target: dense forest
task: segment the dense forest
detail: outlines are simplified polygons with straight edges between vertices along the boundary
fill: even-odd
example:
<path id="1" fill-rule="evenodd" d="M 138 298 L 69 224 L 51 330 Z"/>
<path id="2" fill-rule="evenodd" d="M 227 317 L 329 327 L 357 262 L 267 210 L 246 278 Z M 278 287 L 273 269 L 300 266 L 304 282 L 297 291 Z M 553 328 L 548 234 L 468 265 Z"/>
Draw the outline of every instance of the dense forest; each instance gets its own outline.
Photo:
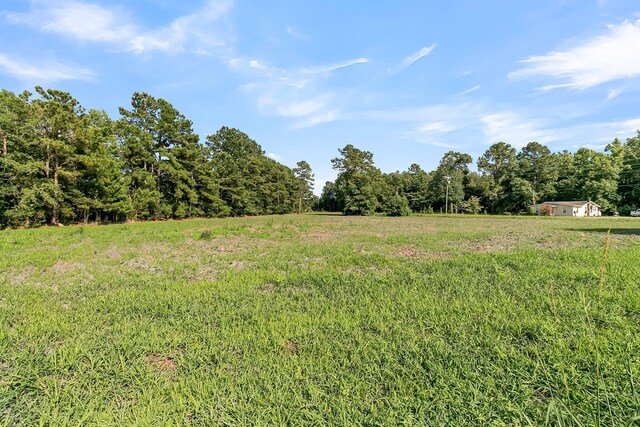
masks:
<path id="1" fill-rule="evenodd" d="M 608 144 L 604 153 L 581 147 L 575 154 L 567 151 L 552 153 L 547 146 L 531 141 L 519 151 L 507 143 L 499 142 L 490 146 L 476 162 L 478 173 L 469 169 L 473 159 L 470 155 L 452 151 L 445 153 L 436 170 L 427 173 L 417 164 L 412 164 L 407 171 L 384 174 L 374 166 L 373 154 L 348 145 L 339 151 L 340 157 L 333 159 L 333 167 L 339 172 L 336 181 L 325 183 L 319 204 L 322 209 L 360 215 L 382 212 L 392 215 L 406 215 L 411 212 L 500 213 L 529 213 L 532 204 L 547 201 L 592 200 L 600 205 L 605 214 L 619 213 L 624 215 L 640 207 L 640 133 L 624 142 L 617 139 Z"/>
<path id="2" fill-rule="evenodd" d="M 143 93 L 133 94 L 130 109 L 120 108 L 118 119 L 112 119 L 102 110 L 86 110 L 69 93 L 36 87 L 34 93 L 16 94 L 2 89 L 0 94 L 0 227 L 24 227 L 53 224 L 274 214 L 301 212 L 314 208 L 354 215 L 365 215 L 381 212 L 391 215 L 406 215 L 413 212 L 526 213 L 533 202 L 551 200 L 594 200 L 607 213 L 625 213 L 640 206 L 640 134 L 623 142 L 616 139 L 602 153 L 581 147 L 576 153 L 553 153 L 543 145 L 533 141 L 519 151 L 504 142 L 493 144 L 476 162 L 478 172 L 470 171 L 471 155 L 452 151 L 445 154 L 436 170 L 428 172 L 415 163 L 405 172 L 384 173 L 374 166 L 373 154 L 347 144 L 331 162 L 338 175 L 335 182 L 327 182 L 319 199 L 312 194 L 313 174 L 308 162 L 301 161 L 292 169 L 266 156 L 259 144 L 237 129 L 224 127 L 201 141 L 190 121 L 168 102 Z"/>
<path id="3" fill-rule="evenodd" d="M 23 227 L 52 224 L 202 217 L 278 214 L 304 210 L 313 202 L 313 175 L 307 162 L 300 161 L 297 168 L 291 169 L 266 156 L 259 145 L 240 130 L 224 127 L 201 142 L 193 130 L 192 123 L 167 102 L 144 93 L 134 93 L 130 109 L 120 108 L 120 118 L 114 121 L 103 111 L 85 110 L 69 93 L 35 87 L 36 95 L 27 92 L 17 95 L 4 89 L 0 94 L 0 140 L 2 147 L 0 158 L 0 227 Z"/>

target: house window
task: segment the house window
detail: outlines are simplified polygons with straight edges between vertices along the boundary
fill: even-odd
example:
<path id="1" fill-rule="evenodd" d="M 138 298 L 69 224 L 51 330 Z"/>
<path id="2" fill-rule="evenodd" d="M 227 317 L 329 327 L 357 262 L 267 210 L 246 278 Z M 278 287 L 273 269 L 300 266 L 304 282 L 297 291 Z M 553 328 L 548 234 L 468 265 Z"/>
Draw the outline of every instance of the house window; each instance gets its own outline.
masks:
<path id="1" fill-rule="evenodd" d="M 566 208 L 564 206 L 563 208 L 563 214 L 566 214 L 567 212 Z"/>

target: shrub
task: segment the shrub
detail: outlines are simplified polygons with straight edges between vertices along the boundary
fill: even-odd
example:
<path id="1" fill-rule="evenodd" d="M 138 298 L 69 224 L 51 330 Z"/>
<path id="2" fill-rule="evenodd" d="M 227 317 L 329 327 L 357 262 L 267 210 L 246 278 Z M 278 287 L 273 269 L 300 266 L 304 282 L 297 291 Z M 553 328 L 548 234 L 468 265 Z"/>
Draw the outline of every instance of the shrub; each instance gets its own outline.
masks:
<path id="1" fill-rule="evenodd" d="M 388 216 L 407 216 L 411 214 L 411 208 L 410 210 L 408 199 L 404 196 L 396 194 L 388 199 L 384 205 L 383 209 L 384 213 Z"/>
<path id="2" fill-rule="evenodd" d="M 551 207 L 547 206 L 541 206 L 538 210 L 538 215 L 541 216 L 550 216 L 551 214 Z"/>

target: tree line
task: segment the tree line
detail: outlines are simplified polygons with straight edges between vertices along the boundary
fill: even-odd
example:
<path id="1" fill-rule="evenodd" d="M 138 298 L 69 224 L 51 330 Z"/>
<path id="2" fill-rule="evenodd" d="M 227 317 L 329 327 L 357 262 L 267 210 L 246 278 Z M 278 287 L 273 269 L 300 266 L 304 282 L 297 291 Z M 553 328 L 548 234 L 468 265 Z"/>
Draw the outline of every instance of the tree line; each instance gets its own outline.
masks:
<path id="1" fill-rule="evenodd" d="M 372 153 L 347 144 L 331 162 L 338 174 L 336 180 L 325 184 L 320 199 L 312 194 L 314 175 L 308 163 L 300 160 L 295 168 L 289 168 L 266 156 L 260 145 L 238 129 L 223 127 L 200 142 L 191 122 L 168 102 L 145 93 L 133 93 L 130 109 L 119 108 L 119 118 L 113 120 L 102 110 L 86 110 L 67 92 L 36 87 L 35 93 L 0 90 L 0 227 L 24 227 L 53 224 L 278 214 L 307 211 L 311 208 L 353 215 L 385 214 L 406 216 L 412 212 L 527 213 L 531 205 L 541 201 L 593 199 L 607 213 L 626 213 L 640 207 L 640 134 L 623 142 L 616 139 L 601 152 L 582 147 L 574 153 L 566 151 L 552 153 L 548 147 L 533 141 L 519 150 L 504 142 L 495 143 L 476 161 L 477 171 L 470 170 L 473 159 L 469 154 L 453 151 L 445 153 L 435 171 L 425 171 L 416 163 L 403 172 L 384 173 L 375 166 Z"/>
<path id="2" fill-rule="evenodd" d="M 333 167 L 338 173 L 336 181 L 325 183 L 319 203 L 321 209 L 356 215 L 367 215 L 382 211 L 390 215 L 407 215 L 412 212 L 451 212 L 504 214 L 529 213 L 533 204 L 545 201 L 559 201 L 592 200 L 601 206 L 602 212 L 627 214 L 632 210 L 640 208 L 640 131 L 636 136 L 623 142 L 616 138 L 601 152 L 582 147 L 574 153 L 566 151 L 552 153 L 549 148 L 537 142 L 530 142 L 519 151 L 503 141 L 490 146 L 476 162 L 478 172 L 469 170 L 473 159 L 469 154 L 453 151 L 445 153 L 436 169 L 430 172 L 425 171 L 417 164 L 413 164 L 404 172 L 383 173 L 373 164 L 373 153 L 348 145 L 338 151 L 340 156 L 332 160 Z"/>
<path id="3" fill-rule="evenodd" d="M 292 169 L 268 157 L 259 145 L 238 129 L 224 127 L 201 142 L 190 121 L 168 102 L 143 93 L 133 93 L 130 109 L 120 108 L 118 120 L 111 119 L 104 111 L 86 110 L 67 92 L 36 87 L 35 94 L 25 91 L 19 95 L 3 89 L 0 94 L 0 227 L 25 227 L 52 224 L 100 222 L 118 222 L 130 220 L 170 219 L 291 213 L 303 211 L 313 204 L 313 174 L 308 163 L 302 160 Z"/>

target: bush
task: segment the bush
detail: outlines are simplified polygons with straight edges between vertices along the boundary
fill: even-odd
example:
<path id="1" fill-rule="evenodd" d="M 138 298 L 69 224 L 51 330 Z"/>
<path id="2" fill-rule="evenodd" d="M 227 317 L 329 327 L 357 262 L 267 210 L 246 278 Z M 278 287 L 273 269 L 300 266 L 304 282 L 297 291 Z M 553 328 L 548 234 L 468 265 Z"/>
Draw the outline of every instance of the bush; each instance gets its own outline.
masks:
<path id="1" fill-rule="evenodd" d="M 550 216 L 552 211 L 550 206 L 541 206 L 538 210 L 538 215 L 541 216 Z"/>
<path id="2" fill-rule="evenodd" d="M 466 213 L 472 214 L 476 215 L 480 213 L 482 209 L 480 198 L 475 196 L 471 196 L 468 200 L 463 202 L 462 205 L 462 210 Z"/>
<path id="3" fill-rule="evenodd" d="M 410 209 L 408 200 L 405 196 L 401 196 L 397 194 L 388 199 L 384 205 L 383 209 L 384 213 L 388 216 L 407 216 L 411 214 L 411 209 Z"/>

